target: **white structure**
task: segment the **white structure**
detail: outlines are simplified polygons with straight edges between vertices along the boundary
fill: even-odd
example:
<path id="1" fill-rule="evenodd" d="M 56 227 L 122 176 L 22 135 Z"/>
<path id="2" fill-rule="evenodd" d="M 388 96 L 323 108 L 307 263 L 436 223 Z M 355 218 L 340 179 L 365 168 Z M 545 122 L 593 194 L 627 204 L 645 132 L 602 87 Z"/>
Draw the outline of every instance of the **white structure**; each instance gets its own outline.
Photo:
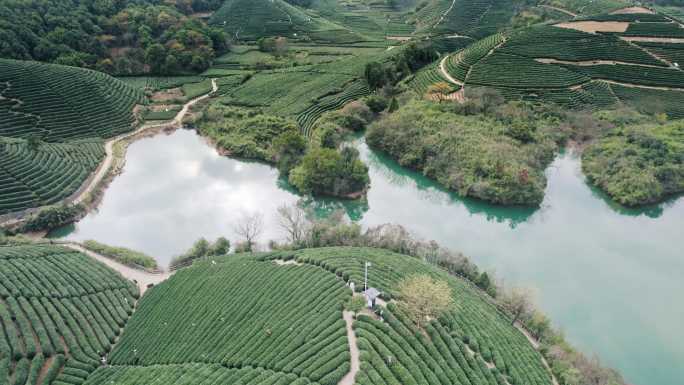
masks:
<path id="1" fill-rule="evenodd" d="M 372 308 L 375 306 L 376 300 L 379 297 L 381 293 L 378 289 L 374 288 L 371 287 L 364 291 L 364 296 L 366 299 L 368 308 Z"/>

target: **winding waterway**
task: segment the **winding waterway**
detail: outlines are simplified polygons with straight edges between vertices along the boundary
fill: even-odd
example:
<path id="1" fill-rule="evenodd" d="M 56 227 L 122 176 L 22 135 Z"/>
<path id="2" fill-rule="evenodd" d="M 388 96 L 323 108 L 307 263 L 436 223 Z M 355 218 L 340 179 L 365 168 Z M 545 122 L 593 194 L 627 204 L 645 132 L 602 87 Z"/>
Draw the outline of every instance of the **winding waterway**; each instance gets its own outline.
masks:
<path id="1" fill-rule="evenodd" d="M 421 176 L 403 169 L 387 158 L 368 149 L 362 139 L 355 142 L 370 169 L 371 186 L 366 203 L 311 200 L 319 213 L 341 208 L 353 219 L 366 226 L 397 222 L 419 235 L 469 255 L 481 267 L 495 271 L 507 284 L 529 286 L 536 289 L 538 302 L 574 344 L 589 354 L 595 353 L 637 385 L 681 385 L 684 372 L 684 257 L 682 245 L 684 222 L 684 197 L 657 206 L 638 211 L 621 209 L 585 183 L 577 156 L 571 153 L 561 154 L 547 170 L 549 183 L 541 209 L 504 208 L 457 197 Z M 278 176 L 276 170 L 266 165 L 221 157 L 192 131 L 180 130 L 171 134 L 142 139 L 130 146 L 124 173 L 113 181 L 99 208 L 75 225 L 52 234 L 75 240 L 96 239 L 102 242 L 141 250 L 155 257 L 162 265 L 191 246 L 194 240 L 202 236 L 211 240 L 222 235 L 235 239 L 232 227 L 242 214 L 263 212 L 266 226 L 262 240 L 283 238 L 275 218 L 276 207 L 301 200 Z"/>

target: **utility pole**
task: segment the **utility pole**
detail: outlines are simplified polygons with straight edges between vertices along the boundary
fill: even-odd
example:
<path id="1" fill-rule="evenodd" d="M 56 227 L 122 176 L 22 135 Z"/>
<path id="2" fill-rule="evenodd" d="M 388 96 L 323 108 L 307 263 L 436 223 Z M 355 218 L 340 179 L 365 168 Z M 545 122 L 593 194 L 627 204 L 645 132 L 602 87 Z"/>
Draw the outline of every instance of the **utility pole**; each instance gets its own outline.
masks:
<path id="1" fill-rule="evenodd" d="M 370 262 L 366 262 L 365 265 L 365 271 L 364 286 L 364 290 L 365 292 L 368 288 L 368 269 L 371 265 L 371 263 Z"/>

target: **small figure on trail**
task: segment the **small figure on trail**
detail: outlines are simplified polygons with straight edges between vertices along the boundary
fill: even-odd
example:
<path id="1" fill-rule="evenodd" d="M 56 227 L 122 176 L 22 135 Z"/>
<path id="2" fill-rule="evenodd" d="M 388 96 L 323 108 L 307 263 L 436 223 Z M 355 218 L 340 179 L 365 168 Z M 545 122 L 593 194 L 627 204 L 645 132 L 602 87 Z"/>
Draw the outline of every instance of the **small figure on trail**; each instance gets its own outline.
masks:
<path id="1" fill-rule="evenodd" d="M 269 336 L 273 335 L 272 334 L 272 332 L 270 328 L 269 327 L 266 331 L 266 334 Z"/>
<path id="2" fill-rule="evenodd" d="M 355 285 L 353 281 L 350 281 L 349 286 L 351 288 L 352 292 L 355 292 Z"/>

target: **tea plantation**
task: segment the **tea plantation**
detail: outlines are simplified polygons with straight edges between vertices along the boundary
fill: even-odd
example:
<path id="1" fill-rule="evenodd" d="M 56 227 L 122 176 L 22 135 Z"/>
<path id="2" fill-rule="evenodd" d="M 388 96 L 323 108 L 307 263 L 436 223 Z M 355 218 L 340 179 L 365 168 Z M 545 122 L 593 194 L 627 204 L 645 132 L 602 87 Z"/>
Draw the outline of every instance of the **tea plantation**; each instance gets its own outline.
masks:
<path id="1" fill-rule="evenodd" d="M 446 62 L 446 69 L 452 77 L 465 83 L 466 88 L 482 86 L 493 88 L 509 99 L 520 99 L 556 103 L 572 109 L 599 109 L 622 103 L 641 109 L 647 108 L 633 94 L 649 95 L 650 99 L 649 106 L 659 105 L 656 112 L 665 112 L 671 118 L 684 118 L 684 104 L 671 102 L 673 97 L 681 101 L 684 96 L 684 72 L 677 63 L 681 58 L 683 43 L 658 41 L 663 38 L 676 37 L 684 28 L 676 22 L 662 22 L 663 16 L 656 14 L 607 14 L 592 16 L 587 19 L 612 22 L 619 19 L 628 24 L 624 33 L 591 33 L 582 31 L 571 22 L 561 25 L 541 25 L 491 36 L 474 43 L 464 50 L 451 54 Z M 634 35 L 657 41 L 631 41 Z M 647 22 L 629 22 L 640 18 L 651 20 Z"/>
<path id="2" fill-rule="evenodd" d="M 105 155 L 103 140 L 132 130 L 136 122 L 133 113 L 134 106 L 145 101 L 142 92 L 105 74 L 85 69 L 48 64 L 0 59 L 0 215 L 56 203 L 72 195 L 97 167 Z"/>
<path id="3" fill-rule="evenodd" d="M 16 246 L 0 246 L 0 331 L 0 384 L 81 384 L 101 363 L 99 358 L 109 352 L 133 310 L 139 290 L 128 281 L 99 263 L 82 254 L 61 247 L 30 245 Z"/>
<path id="4" fill-rule="evenodd" d="M 136 303 L 137 288 L 103 265 L 82 254 L 57 246 L 31 244 L 0 247 L 0 351 L 0 378 L 8 384 L 218 384 L 338 384 L 350 371 L 352 361 L 343 309 L 353 293 L 344 283 L 350 279 L 361 286 L 364 262 L 372 262 L 370 281 L 390 303 L 382 309 L 382 319 L 371 313 L 359 314 L 352 326 L 361 354 L 355 384 L 551 384 L 551 377 L 534 348 L 482 294 L 463 281 L 411 257 L 371 248 L 327 248 L 273 253 L 228 255 L 199 260 L 150 290 Z M 448 283 L 453 293 L 453 309 L 419 329 L 399 304 L 398 282 L 413 274 L 426 274 Z M 107 356 L 107 365 L 102 365 L 101 356 Z"/>

